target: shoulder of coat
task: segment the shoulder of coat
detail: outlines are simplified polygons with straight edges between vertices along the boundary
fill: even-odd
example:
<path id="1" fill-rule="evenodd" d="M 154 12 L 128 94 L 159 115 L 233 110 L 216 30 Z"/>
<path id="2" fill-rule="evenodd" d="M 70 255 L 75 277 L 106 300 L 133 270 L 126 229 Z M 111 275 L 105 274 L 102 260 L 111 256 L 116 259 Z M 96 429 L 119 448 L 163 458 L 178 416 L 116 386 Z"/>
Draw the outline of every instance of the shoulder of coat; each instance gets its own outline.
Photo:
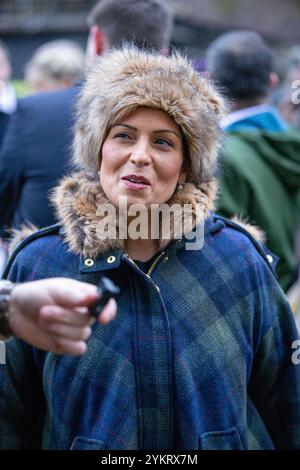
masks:
<path id="1" fill-rule="evenodd" d="M 37 229 L 34 225 L 29 225 L 21 227 L 21 229 L 12 231 L 12 236 L 11 240 L 9 244 L 9 260 L 4 272 L 3 277 L 7 274 L 11 266 L 16 257 L 20 252 L 22 250 L 36 240 L 50 235 L 59 235 L 61 229 L 61 225 L 57 223 L 42 229 Z"/>
<path id="2" fill-rule="evenodd" d="M 264 232 L 258 227 L 242 220 L 235 216 L 233 219 L 228 219 L 219 215 L 214 214 L 214 221 L 222 221 L 225 227 L 227 227 L 237 231 L 245 235 L 256 249 L 273 273 L 275 275 L 275 269 L 279 258 L 268 249 L 264 244 L 266 238 Z"/>

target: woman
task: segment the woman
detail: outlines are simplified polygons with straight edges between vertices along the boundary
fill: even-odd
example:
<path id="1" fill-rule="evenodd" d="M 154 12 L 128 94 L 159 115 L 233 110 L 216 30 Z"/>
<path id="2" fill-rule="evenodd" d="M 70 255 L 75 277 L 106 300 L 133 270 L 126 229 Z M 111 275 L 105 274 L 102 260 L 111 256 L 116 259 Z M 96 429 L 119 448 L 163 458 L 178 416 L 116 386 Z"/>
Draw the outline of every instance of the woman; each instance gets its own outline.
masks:
<path id="1" fill-rule="evenodd" d="M 108 325 L 94 325 L 86 355 L 76 358 L 42 353 L 17 340 L 10 341 L 8 351 L 8 365 L 3 373 L 1 394 L 3 406 L 0 418 L 2 448 L 100 449 L 252 449 L 295 448 L 300 444 L 299 368 L 292 359 L 292 346 L 297 334 L 288 305 L 273 273 L 271 255 L 267 258 L 261 246 L 241 227 L 212 214 L 216 188 L 214 176 L 219 138 L 219 121 L 223 111 L 223 102 L 211 85 L 200 77 L 183 57 L 177 55 L 167 58 L 130 48 L 110 53 L 100 59 L 85 83 L 79 104 L 75 137 L 74 156 L 82 171 L 64 179 L 54 196 L 60 224 L 34 234 L 21 244 L 12 257 L 7 270 L 7 278 L 18 282 L 52 276 L 67 276 L 96 285 L 103 274 L 108 275 L 121 288 L 116 319 Z M 157 226 L 150 216 L 153 206 L 172 208 L 184 208 L 182 213 L 163 214 L 155 236 L 135 236 L 146 226 L 150 234 Z M 136 224 L 131 210 L 138 203 L 144 223 Z M 187 243 L 203 227 L 203 243 Z M 170 220 L 170 236 L 165 238 L 162 223 Z M 186 225 L 185 214 L 191 218 Z"/>

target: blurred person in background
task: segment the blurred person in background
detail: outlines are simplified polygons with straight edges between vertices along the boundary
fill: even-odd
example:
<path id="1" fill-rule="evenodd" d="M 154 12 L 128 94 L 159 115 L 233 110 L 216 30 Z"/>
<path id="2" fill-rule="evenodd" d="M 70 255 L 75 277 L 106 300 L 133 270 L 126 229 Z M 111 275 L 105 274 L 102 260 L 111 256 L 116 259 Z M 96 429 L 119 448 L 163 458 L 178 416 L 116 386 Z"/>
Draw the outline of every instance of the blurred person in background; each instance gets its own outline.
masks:
<path id="1" fill-rule="evenodd" d="M 292 46 L 287 53 L 287 59 L 283 61 L 282 67 L 283 69 L 283 81 L 282 86 L 271 95 L 270 100 L 271 104 L 277 108 L 287 122 L 293 127 L 300 130 L 300 108 L 299 104 L 300 100 L 300 96 L 299 92 L 300 86 L 300 45 Z"/>
<path id="2" fill-rule="evenodd" d="M 286 54 L 287 58 L 282 61 L 282 73 L 283 77 L 282 84 L 270 97 L 270 103 L 276 107 L 286 121 L 294 128 L 300 129 L 300 108 L 299 104 L 300 74 L 300 45 L 295 45 L 288 50 Z"/>
<path id="3" fill-rule="evenodd" d="M 28 83 L 31 91 L 35 93 L 42 92 L 52 91 L 70 87 L 74 84 L 75 81 L 81 79 L 84 69 L 85 54 L 79 45 L 73 41 L 61 39 L 48 42 L 39 47 L 34 53 L 32 57 L 25 67 L 25 79 Z"/>
<path id="4" fill-rule="evenodd" d="M 218 203 L 218 212 L 227 217 L 239 215 L 260 226 L 266 234 L 266 244 L 272 252 L 279 256 L 277 274 L 282 287 L 286 290 L 297 276 L 297 260 L 294 247 L 296 231 L 300 221 L 300 137 L 298 131 L 291 130 L 275 108 L 268 104 L 268 93 L 278 83 L 278 78 L 274 71 L 272 51 L 261 37 L 256 33 L 248 31 L 236 31 L 222 35 L 211 44 L 207 51 L 207 69 L 231 104 L 232 111 L 222 122 L 226 134 L 222 156 L 220 179 L 220 197 Z"/>
<path id="5" fill-rule="evenodd" d="M 283 85 L 270 95 L 270 104 L 274 106 L 290 126 L 300 130 L 300 107 L 298 102 L 299 100 L 299 91 L 297 97 L 297 91 L 290 85 Z M 300 88 L 300 80 L 299 82 L 298 89 Z"/>
<path id="6" fill-rule="evenodd" d="M 173 24 L 171 13 L 163 0 L 102 0 L 96 4 L 87 17 L 87 21 L 89 28 L 89 34 L 87 48 L 87 64 L 93 66 L 93 62 L 96 57 L 101 55 L 111 47 L 118 48 L 126 43 L 130 43 L 141 49 L 153 49 L 159 51 L 164 55 L 168 53 Z"/>
<path id="7" fill-rule="evenodd" d="M 4 42 L 0 40 L 0 147 L 2 141 L 8 120 L 10 114 L 16 110 L 17 104 L 16 94 L 13 86 L 11 82 L 12 68 L 10 62 L 9 52 L 7 47 Z"/>
<path id="8" fill-rule="evenodd" d="M 9 119 L 10 114 L 15 111 L 17 103 L 15 90 L 10 80 L 12 73 L 12 68 L 10 63 L 9 52 L 7 47 L 4 42 L 0 40 L 0 147 L 1 147 L 3 138 L 6 130 Z M 7 254 L 7 248 L 5 243 L 0 236 L 0 276 L 3 269 L 5 262 Z"/>
<path id="9" fill-rule="evenodd" d="M 0 236 L 7 236 L 7 228 L 13 226 L 18 228 L 25 222 L 29 222 L 41 228 L 56 222 L 54 211 L 48 200 L 49 193 L 56 184 L 58 179 L 71 170 L 69 157 L 72 138 L 72 129 L 74 118 L 74 107 L 80 86 L 75 86 L 64 90 L 38 94 L 19 100 L 17 111 L 10 120 L 0 154 Z M 131 42 L 140 47 L 152 48 L 167 54 L 173 22 L 170 12 L 162 0 L 102 0 L 95 5 L 88 17 L 89 34 L 86 58 L 88 64 L 111 47 L 118 47 L 124 42 Z"/>
<path id="10" fill-rule="evenodd" d="M 287 53 L 287 59 L 285 62 L 285 69 L 284 84 L 290 86 L 294 81 L 299 80 L 300 80 L 300 45 L 293 45 L 295 46 L 291 47 Z"/>

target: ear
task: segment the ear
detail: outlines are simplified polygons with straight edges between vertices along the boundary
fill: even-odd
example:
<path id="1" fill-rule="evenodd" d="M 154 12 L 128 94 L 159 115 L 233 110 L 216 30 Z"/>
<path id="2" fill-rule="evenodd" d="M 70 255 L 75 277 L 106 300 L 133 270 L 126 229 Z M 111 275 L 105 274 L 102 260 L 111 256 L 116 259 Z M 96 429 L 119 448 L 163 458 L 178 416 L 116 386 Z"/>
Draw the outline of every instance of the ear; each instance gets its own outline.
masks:
<path id="1" fill-rule="evenodd" d="M 62 78 L 61 83 L 62 88 L 68 88 L 72 86 L 74 82 L 74 80 L 72 79 L 63 79 Z"/>
<path id="2" fill-rule="evenodd" d="M 274 89 L 275 88 L 278 86 L 279 82 L 279 77 L 277 73 L 275 72 L 271 72 L 269 75 L 269 83 L 270 87 Z"/>
<path id="3" fill-rule="evenodd" d="M 107 39 L 104 32 L 97 26 L 92 26 L 90 29 L 90 38 L 92 45 L 93 52 L 94 56 L 103 54 L 107 48 L 108 44 Z"/>
<path id="4" fill-rule="evenodd" d="M 178 184 L 181 185 L 185 183 L 187 177 L 187 173 L 185 169 L 184 170 L 184 166 L 181 170 L 178 181 Z"/>

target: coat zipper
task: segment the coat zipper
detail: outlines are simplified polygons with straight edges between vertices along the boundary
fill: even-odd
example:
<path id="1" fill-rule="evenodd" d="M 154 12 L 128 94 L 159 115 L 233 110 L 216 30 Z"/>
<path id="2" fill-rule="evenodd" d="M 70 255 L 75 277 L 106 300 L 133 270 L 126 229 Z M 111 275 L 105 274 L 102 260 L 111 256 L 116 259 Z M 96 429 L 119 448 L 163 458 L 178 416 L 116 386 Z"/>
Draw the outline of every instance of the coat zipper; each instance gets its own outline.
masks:
<path id="1" fill-rule="evenodd" d="M 140 268 L 136 262 L 126 253 L 124 253 L 127 258 L 136 268 L 140 272 L 149 279 L 153 286 L 156 290 L 160 299 L 160 301 L 163 306 L 165 313 L 166 309 L 160 291 L 160 289 L 155 283 L 152 279 L 151 276 L 156 267 L 165 254 L 165 250 L 157 256 L 146 273 L 142 270 Z M 173 414 L 171 414 L 169 419 L 170 421 L 169 425 L 170 429 L 170 433 L 171 437 L 170 436 L 170 440 L 172 443 L 174 438 L 173 433 L 174 425 L 173 421 L 174 419 Z M 166 313 L 166 317 L 167 319 L 167 315 Z"/>
<path id="2" fill-rule="evenodd" d="M 165 252 L 163 251 L 157 256 L 151 265 L 149 269 L 146 274 L 143 272 L 135 261 L 126 253 L 126 255 L 131 262 L 142 272 L 147 275 L 147 277 L 151 278 L 151 274 L 152 274 L 155 268 L 163 256 L 164 256 Z"/>

